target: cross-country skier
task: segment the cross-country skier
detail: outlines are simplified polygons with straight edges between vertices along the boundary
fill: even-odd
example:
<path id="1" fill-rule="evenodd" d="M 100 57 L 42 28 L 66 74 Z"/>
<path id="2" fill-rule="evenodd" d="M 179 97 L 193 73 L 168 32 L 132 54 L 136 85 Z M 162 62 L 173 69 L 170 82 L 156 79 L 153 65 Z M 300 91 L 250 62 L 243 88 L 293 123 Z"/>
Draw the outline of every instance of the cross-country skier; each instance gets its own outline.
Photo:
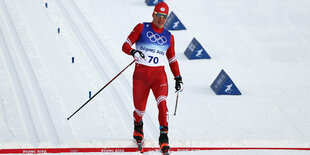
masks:
<path id="1" fill-rule="evenodd" d="M 183 86 L 182 77 L 181 77 L 177 60 L 175 56 L 174 41 L 174 37 L 170 32 L 163 28 L 168 16 L 169 8 L 167 4 L 162 1 L 155 6 L 152 16 L 154 20 L 150 23 L 141 23 L 137 24 L 128 37 L 125 43 L 123 44 L 122 49 L 126 54 L 131 55 L 136 59 L 135 70 L 133 76 L 133 97 L 135 109 L 133 113 L 134 119 L 134 132 L 133 136 L 139 144 L 143 139 L 143 123 L 142 118 L 145 112 L 146 104 L 150 89 L 151 89 L 156 99 L 159 112 L 158 116 L 160 128 L 159 144 L 162 151 L 167 153 L 170 148 L 168 137 L 168 111 L 166 103 L 166 99 L 168 94 L 168 88 L 167 77 L 164 68 L 164 62 L 168 60 L 170 68 L 176 80 L 175 87 L 176 91 L 183 91 Z M 136 44 L 136 49 L 130 47 L 134 44 Z"/>

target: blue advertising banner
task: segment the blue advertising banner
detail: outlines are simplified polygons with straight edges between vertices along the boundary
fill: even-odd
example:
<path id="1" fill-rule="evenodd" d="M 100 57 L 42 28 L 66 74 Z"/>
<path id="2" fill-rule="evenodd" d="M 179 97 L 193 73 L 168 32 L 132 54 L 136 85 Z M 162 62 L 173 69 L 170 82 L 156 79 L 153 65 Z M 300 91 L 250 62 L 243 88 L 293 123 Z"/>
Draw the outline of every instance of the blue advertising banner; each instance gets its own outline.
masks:
<path id="1" fill-rule="evenodd" d="M 164 1 L 162 0 L 145 0 L 145 3 L 149 6 L 155 6 L 157 3 L 162 2 Z"/>
<path id="2" fill-rule="evenodd" d="M 193 39 L 187 48 L 184 53 L 187 57 L 187 58 L 191 60 L 194 59 L 211 59 L 211 58 L 204 48 L 202 46 L 195 37 L 194 39 L 193 37 Z"/>
<path id="3" fill-rule="evenodd" d="M 241 93 L 237 87 L 236 86 L 231 79 L 223 69 L 222 69 L 220 73 L 212 84 L 211 87 L 214 92 L 218 95 L 241 95 Z"/>
<path id="4" fill-rule="evenodd" d="M 186 30 L 185 26 L 182 23 L 179 19 L 174 13 L 175 12 L 171 12 L 164 26 L 165 29 L 170 30 Z"/>

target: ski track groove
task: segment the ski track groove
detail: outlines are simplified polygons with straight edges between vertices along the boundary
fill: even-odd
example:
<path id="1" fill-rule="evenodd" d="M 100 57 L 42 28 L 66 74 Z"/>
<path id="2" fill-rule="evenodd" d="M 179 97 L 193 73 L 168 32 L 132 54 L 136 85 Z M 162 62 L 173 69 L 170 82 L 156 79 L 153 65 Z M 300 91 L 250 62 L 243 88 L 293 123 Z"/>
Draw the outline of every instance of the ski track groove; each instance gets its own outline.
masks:
<path id="1" fill-rule="evenodd" d="M 21 117 L 25 131 L 25 133 L 28 137 L 28 139 L 36 144 L 39 142 L 39 137 L 36 130 L 30 111 L 29 104 L 22 86 L 21 82 L 20 77 L 15 66 L 16 65 L 10 53 L 10 51 L 7 44 L 8 40 L 5 39 L 5 38 L 2 30 L 0 26 L 0 44 L 2 48 L 3 53 L 1 57 L 5 65 L 5 68 L 7 68 L 8 74 L 11 80 L 10 82 L 12 86 L 16 93 L 15 96 L 15 101 L 17 102 L 13 102 L 17 105 L 19 112 L 20 115 L 21 113 Z M 0 10 L 2 10 L 1 15 L 5 15 L 6 14 L 5 9 L 5 5 L 3 1 L 0 1 L 0 6 L 2 7 Z"/>
<path id="2" fill-rule="evenodd" d="M 5 124 L 7 126 L 7 130 L 10 134 L 15 140 L 20 141 L 20 140 L 15 134 L 12 130 L 9 124 L 9 122 L 8 118 L 5 113 L 5 108 L 4 104 L 5 104 L 3 101 L 2 97 L 0 95 L 0 112 Z M 0 38 L 2 37 L 1 34 L 2 36 L 2 31 L 0 27 Z M 0 40 L 1 42 L 1 38 Z"/>
<path id="3" fill-rule="evenodd" d="M 8 57 L 10 66 L 14 62 L 14 69 L 13 74 L 11 71 L 11 76 L 13 75 L 17 77 L 13 83 L 17 82 L 18 84 L 14 86 L 20 91 L 16 96 L 17 98 L 22 99 L 20 103 L 25 104 L 28 114 L 24 114 L 23 116 L 28 115 L 32 116 L 26 116 L 27 120 L 31 120 L 32 127 L 28 128 L 28 132 L 34 132 L 31 137 L 35 137 L 36 141 L 42 140 L 50 142 L 53 144 L 59 144 L 59 138 L 58 136 L 46 103 L 44 96 L 34 72 L 29 59 L 23 46 L 15 26 L 11 17 L 8 9 L 4 1 L 0 1 L 2 8 L 2 12 L 5 18 L 7 25 L 8 29 L 8 33 L 11 37 L 12 45 L 15 50 L 11 51 L 16 55 L 18 61 L 13 61 L 12 62 L 13 56 L 8 53 Z M 17 68 L 23 69 L 23 72 L 16 72 Z M 20 82 L 22 78 L 26 83 Z M 4 51 L 8 52 L 8 47 Z M 27 103 L 23 103 L 24 100 Z M 3 33 L 1 36 L 3 37 Z M 34 106 L 34 108 L 31 107 Z"/>
<path id="4" fill-rule="evenodd" d="M 65 1 L 71 4 L 67 5 L 71 7 L 75 13 L 79 18 L 82 24 L 87 31 L 87 32 L 90 36 L 92 40 L 99 49 L 99 53 L 100 57 L 95 57 L 100 60 L 104 60 L 105 64 L 107 64 L 103 66 L 108 66 L 109 63 L 112 69 L 109 69 L 113 72 L 122 70 L 118 67 L 119 64 L 112 59 L 109 59 L 113 57 L 111 56 L 109 51 L 103 44 L 93 29 L 80 10 L 77 6 L 75 2 L 71 0 Z M 129 105 L 128 102 L 132 102 L 132 98 L 131 98 L 127 95 L 126 94 L 126 98 L 121 96 L 130 92 L 131 92 L 130 88 L 132 88 L 129 83 L 123 76 L 119 76 L 118 79 L 119 77 L 118 81 L 122 84 L 118 86 L 121 86 L 123 91 L 122 92 L 118 91 L 117 91 L 113 86 L 115 94 L 119 97 L 117 97 L 123 105 L 120 107 L 125 107 L 128 112 L 129 116 L 130 119 L 132 116 L 133 111 L 131 111 L 130 103 Z M 152 122 L 150 129 L 151 128 L 157 128 L 156 126 L 148 114 L 146 113 L 144 117 L 147 121 L 148 122 Z M 103 56 L 101 51 L 107 51 L 103 54 L 106 54 L 106 56 Z"/>

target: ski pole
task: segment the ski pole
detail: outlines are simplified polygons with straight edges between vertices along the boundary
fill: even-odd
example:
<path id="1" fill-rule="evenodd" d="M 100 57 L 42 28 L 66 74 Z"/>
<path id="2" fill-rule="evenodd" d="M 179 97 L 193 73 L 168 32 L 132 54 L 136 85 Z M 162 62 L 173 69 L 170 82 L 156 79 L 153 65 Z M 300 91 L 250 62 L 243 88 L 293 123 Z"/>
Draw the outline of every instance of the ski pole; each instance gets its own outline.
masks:
<path id="1" fill-rule="evenodd" d="M 66 119 L 68 120 L 73 116 L 81 109 L 88 103 L 97 95 L 106 87 L 115 79 L 125 70 L 137 60 L 135 60 L 133 61 L 128 65 L 120 72 L 111 80 L 104 86 L 96 93 L 87 101 L 78 109 L 69 117 Z"/>
<path id="2" fill-rule="evenodd" d="M 174 117 L 176 115 L 177 105 L 178 103 L 179 91 L 177 91 L 176 103 L 175 108 Z"/>

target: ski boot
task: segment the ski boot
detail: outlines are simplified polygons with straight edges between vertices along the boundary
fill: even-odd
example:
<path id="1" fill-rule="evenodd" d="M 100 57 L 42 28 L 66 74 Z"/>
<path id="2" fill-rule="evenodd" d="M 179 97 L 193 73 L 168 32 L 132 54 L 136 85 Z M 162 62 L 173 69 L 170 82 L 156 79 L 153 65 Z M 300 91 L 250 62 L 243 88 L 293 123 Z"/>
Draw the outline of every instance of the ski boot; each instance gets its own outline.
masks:
<path id="1" fill-rule="evenodd" d="M 141 121 L 139 122 L 134 122 L 134 130 L 133 137 L 136 141 L 138 146 L 138 150 L 142 153 L 143 153 L 142 142 L 144 137 L 143 134 L 143 122 Z"/>
<path id="2" fill-rule="evenodd" d="M 141 121 L 139 122 L 134 122 L 134 131 L 133 135 L 134 139 L 138 142 L 142 142 L 143 138 L 144 138 L 143 133 L 143 122 Z"/>
<path id="3" fill-rule="evenodd" d="M 170 153 L 168 152 L 170 148 L 169 144 L 168 133 L 168 127 L 164 126 L 159 127 L 161 128 L 160 131 L 159 143 L 160 149 L 164 155 L 168 155 Z"/>

